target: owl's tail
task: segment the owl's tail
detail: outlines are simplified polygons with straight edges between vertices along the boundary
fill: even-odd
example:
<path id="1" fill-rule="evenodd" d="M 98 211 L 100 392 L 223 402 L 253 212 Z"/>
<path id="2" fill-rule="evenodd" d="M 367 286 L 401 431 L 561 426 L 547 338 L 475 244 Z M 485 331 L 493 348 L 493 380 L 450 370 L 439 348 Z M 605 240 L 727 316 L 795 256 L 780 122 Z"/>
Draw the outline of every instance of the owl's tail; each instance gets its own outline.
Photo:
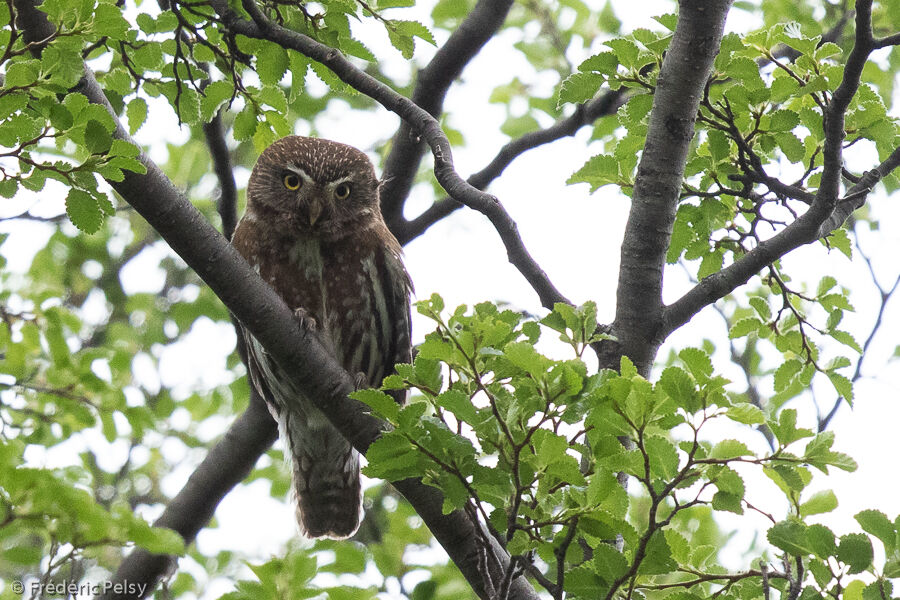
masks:
<path id="1" fill-rule="evenodd" d="M 293 488 L 296 496 L 296 515 L 301 534 L 309 538 L 325 537 L 335 539 L 343 539 L 352 536 L 358 529 L 362 516 L 362 501 L 359 466 L 359 454 L 321 413 L 315 412 L 304 416 L 308 419 L 286 417 L 282 423 L 282 432 L 291 456 Z"/>

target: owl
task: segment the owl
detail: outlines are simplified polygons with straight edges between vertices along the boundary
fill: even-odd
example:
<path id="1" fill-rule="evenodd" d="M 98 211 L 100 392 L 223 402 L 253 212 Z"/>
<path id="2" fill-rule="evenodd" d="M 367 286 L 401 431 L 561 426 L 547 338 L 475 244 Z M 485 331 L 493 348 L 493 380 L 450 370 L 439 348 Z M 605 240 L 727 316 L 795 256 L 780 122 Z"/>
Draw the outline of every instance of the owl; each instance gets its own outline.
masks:
<path id="1" fill-rule="evenodd" d="M 388 229 L 379 209 L 379 183 L 369 158 L 356 148 L 329 140 L 292 136 L 277 140 L 262 153 L 251 174 L 247 189 L 247 208 L 234 233 L 232 243 L 258 273 L 297 314 L 302 326 L 314 328 L 329 352 L 354 377 L 360 387 L 378 386 L 398 362 L 410 362 L 410 294 L 413 286 L 402 262 L 400 245 Z M 353 535 L 359 527 L 362 511 L 358 453 L 334 427 L 313 402 L 299 391 L 254 337 L 245 334 L 251 380 L 276 419 L 290 459 L 297 520 L 302 534 L 310 538 L 326 537 L 340 539 Z"/>

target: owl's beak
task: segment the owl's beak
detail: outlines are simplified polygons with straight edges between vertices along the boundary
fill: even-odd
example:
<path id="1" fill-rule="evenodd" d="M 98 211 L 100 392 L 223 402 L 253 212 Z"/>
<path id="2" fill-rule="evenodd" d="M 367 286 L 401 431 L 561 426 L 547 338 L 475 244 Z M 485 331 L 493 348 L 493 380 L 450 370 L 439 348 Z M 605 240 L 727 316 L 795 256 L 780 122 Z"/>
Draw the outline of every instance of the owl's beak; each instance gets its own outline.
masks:
<path id="1" fill-rule="evenodd" d="M 314 226 L 317 221 L 321 215 L 323 211 L 323 203 L 319 199 L 315 198 L 311 198 L 308 207 L 308 218 L 310 226 Z"/>

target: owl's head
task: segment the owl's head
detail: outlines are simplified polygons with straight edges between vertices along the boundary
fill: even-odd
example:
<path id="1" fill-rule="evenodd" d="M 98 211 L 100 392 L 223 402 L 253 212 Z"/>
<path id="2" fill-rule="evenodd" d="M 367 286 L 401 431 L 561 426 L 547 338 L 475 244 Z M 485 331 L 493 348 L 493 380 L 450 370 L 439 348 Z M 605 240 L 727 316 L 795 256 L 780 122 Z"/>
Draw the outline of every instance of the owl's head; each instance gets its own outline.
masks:
<path id="1" fill-rule="evenodd" d="M 367 156 L 356 148 L 329 140 L 297 136 L 288 136 L 275 142 L 261 154 L 251 174 L 247 190 L 247 208 L 273 228 L 286 233 L 297 233 L 329 239 L 340 238 L 375 220 L 380 220 L 378 193 L 379 183 L 371 163 Z"/>

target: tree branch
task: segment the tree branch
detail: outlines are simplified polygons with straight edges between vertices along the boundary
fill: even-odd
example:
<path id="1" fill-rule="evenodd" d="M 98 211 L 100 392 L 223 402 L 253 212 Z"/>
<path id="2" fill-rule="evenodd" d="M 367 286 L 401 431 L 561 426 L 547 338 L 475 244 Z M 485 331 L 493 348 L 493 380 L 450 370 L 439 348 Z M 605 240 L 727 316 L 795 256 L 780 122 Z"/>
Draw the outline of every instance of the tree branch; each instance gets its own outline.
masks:
<path id="1" fill-rule="evenodd" d="M 226 495 L 251 472 L 258 459 L 278 438 L 277 427 L 263 401 L 250 385 L 250 405 L 232 424 L 222 439 L 212 448 L 181 490 L 170 502 L 154 525 L 176 530 L 189 545 L 212 517 L 217 506 Z M 135 597 L 124 593 L 113 593 L 117 583 L 125 584 L 118 589 L 134 589 L 135 585 L 144 584 L 149 593 L 175 566 L 175 556 L 152 554 L 142 549 L 135 549 L 120 565 L 101 600 L 125 600 Z"/>
<path id="2" fill-rule="evenodd" d="M 548 128 L 528 133 L 506 144 L 487 166 L 467 179 L 468 183 L 479 190 L 484 190 L 492 182 L 517 158 L 529 150 L 575 134 L 582 127 L 590 124 L 600 117 L 614 113 L 624 102 L 624 89 L 606 92 L 602 95 L 588 102 L 578 106 L 573 114 L 558 121 Z M 431 226 L 463 206 L 449 197 L 436 202 L 417 217 L 401 223 L 393 230 L 401 244 L 406 244 L 422 234 Z"/>
<path id="3" fill-rule="evenodd" d="M 840 179 L 842 174 L 842 145 L 844 137 L 844 115 L 859 86 L 861 74 L 869 55 L 874 48 L 871 25 L 871 0 L 858 0 L 856 4 L 856 39 L 845 68 L 842 80 L 825 109 L 824 128 L 825 132 L 824 165 L 820 186 L 813 202 L 805 213 L 773 237 L 762 242 L 755 248 L 729 266 L 706 278 L 675 302 L 665 309 L 663 335 L 667 335 L 690 320 L 701 309 L 726 295 L 747 281 L 762 268 L 801 246 L 817 240 L 839 227 L 854 210 L 863 204 L 872 187 L 900 164 L 900 148 L 896 149 L 881 165 L 868 172 L 848 191 L 843 200 L 838 200 Z"/>
<path id="4" fill-rule="evenodd" d="M 203 125 L 203 129 L 213 166 L 219 182 L 219 196 L 217 200 L 217 208 L 222 220 L 222 230 L 225 237 L 230 240 L 237 223 L 237 187 L 234 179 L 230 153 L 225 140 L 225 133 L 221 117 L 221 111 L 219 111 L 210 122 Z"/>
<path id="5" fill-rule="evenodd" d="M 572 303 L 555 288 L 546 274 L 530 255 L 522 242 L 517 226 L 497 198 L 478 190 L 462 179 L 454 169 L 451 147 L 437 120 L 422 108 L 353 65 L 336 49 L 326 46 L 304 35 L 285 28 L 267 19 L 252 0 L 244 3 L 253 21 L 244 20 L 229 8 L 227 0 L 210 0 L 210 4 L 228 29 L 234 33 L 257 39 L 264 39 L 300 53 L 323 64 L 343 81 L 358 91 L 370 97 L 399 116 L 425 139 L 434 154 L 434 171 L 437 181 L 453 199 L 484 214 L 493 224 L 506 248 L 509 261 L 518 269 L 537 293 L 543 306 L 551 309 L 556 302 Z"/>
<path id="6" fill-rule="evenodd" d="M 732 0 L 682 0 L 676 29 L 660 71 L 650 116 L 647 138 L 637 171 L 631 208 L 623 240 L 617 294 L 617 311 L 611 332 L 618 340 L 601 343 L 600 367 L 618 368 L 621 355 L 628 356 L 645 376 L 664 337 L 661 332 L 663 319 L 662 287 L 663 271 L 684 175 L 684 171 L 700 103 L 723 33 L 725 19 Z"/>
<path id="7" fill-rule="evenodd" d="M 441 115 L 445 97 L 450 87 L 465 67 L 502 26 L 512 5 L 512 0 L 479 0 L 471 12 L 437 52 L 427 66 L 419 72 L 411 98 L 412 102 L 434 117 Z M 381 189 L 381 209 L 386 222 L 392 231 L 404 225 L 403 208 L 426 148 L 419 134 L 404 120 L 394 137 L 392 146 L 384 167 L 384 182 Z"/>
<path id="8" fill-rule="evenodd" d="M 364 453 L 387 425 L 369 414 L 366 407 L 347 396 L 355 387 L 354 379 L 335 360 L 313 332 L 298 326 L 291 310 L 174 185 L 145 153 L 141 152 L 138 158 L 146 169 L 145 175 L 125 170 L 122 181 L 108 181 L 114 190 L 138 211 L 171 247 L 211 288 L 241 323 L 261 344 L 307 398 L 314 399 L 316 405 L 359 452 Z M 487 600 L 478 564 L 479 550 L 475 539 L 484 529 L 484 524 L 472 522 L 461 510 L 443 515 L 441 493 L 415 478 L 395 483 L 395 487 L 407 498 L 479 596 Z M 84 94 L 90 102 L 104 107 L 116 123 L 115 138 L 135 144 L 122 125 L 90 68 L 85 65 L 83 77 L 71 92 Z M 30 0 L 17 0 L 27 13 L 21 22 L 28 21 L 37 35 L 55 28 Z M 525 577 L 517 577 L 512 584 L 511 599 L 538 599 L 537 595 Z M 509 554 L 496 544 L 493 549 L 499 570 L 489 575 L 498 582 L 510 561 Z M 315 43 L 314 52 L 330 61 L 351 66 L 338 52 Z M 369 77 L 383 97 L 386 91 L 400 99 L 394 104 L 404 106 L 404 113 L 421 110 Z M 452 161 L 435 159 L 441 164 L 441 180 L 455 185 Z M 158 565 L 152 555 L 135 558 L 134 569 L 146 568 L 145 560 Z M 447 139 L 441 134 L 434 137 L 434 148 L 437 152 Z M 242 457 L 254 461 L 266 446 Z M 174 508 L 172 518 L 184 516 L 184 508 Z"/>

